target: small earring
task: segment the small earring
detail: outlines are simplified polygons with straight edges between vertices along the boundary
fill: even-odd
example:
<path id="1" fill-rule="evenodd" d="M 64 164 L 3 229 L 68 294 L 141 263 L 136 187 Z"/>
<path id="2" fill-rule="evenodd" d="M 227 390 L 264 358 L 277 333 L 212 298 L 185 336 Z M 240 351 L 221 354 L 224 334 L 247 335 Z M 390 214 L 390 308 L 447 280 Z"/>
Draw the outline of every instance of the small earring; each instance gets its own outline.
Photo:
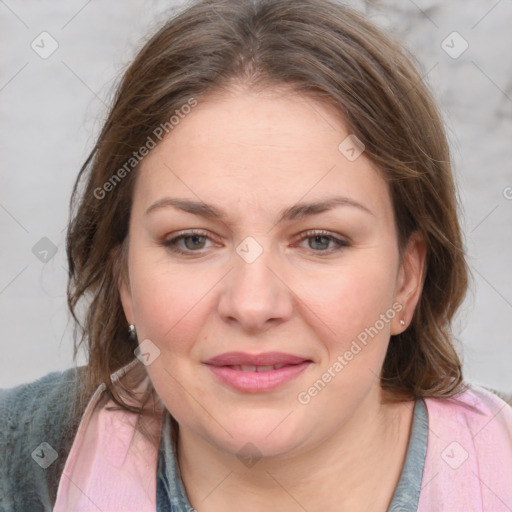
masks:
<path id="1" fill-rule="evenodd" d="M 129 336 L 131 340 L 135 341 L 136 339 L 136 329 L 134 324 L 130 324 L 128 328 Z"/>
<path id="2" fill-rule="evenodd" d="M 402 318 L 400 321 L 400 324 L 403 326 L 405 326 L 405 322 Z"/>

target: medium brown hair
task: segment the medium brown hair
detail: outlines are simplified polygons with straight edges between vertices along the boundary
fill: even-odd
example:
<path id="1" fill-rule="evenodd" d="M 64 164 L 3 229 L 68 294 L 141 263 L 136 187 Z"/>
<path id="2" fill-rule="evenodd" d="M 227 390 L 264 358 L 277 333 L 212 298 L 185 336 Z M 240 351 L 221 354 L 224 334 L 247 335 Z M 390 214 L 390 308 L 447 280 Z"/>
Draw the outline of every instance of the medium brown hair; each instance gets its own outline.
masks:
<path id="1" fill-rule="evenodd" d="M 464 388 L 461 368 L 450 327 L 453 316 L 464 298 L 469 281 L 457 213 L 457 199 L 443 122 L 432 97 L 408 52 L 355 11 L 331 0 L 206 0 L 195 2 L 173 17 L 144 45 L 120 81 L 107 119 L 93 149 L 79 173 L 71 200 L 72 216 L 67 235 L 67 252 L 69 268 L 68 303 L 79 331 L 75 341 L 75 355 L 83 342 L 89 355 L 84 392 L 87 396 L 102 382 L 110 395 L 122 407 L 132 410 L 115 391 L 109 376 L 134 359 L 135 342 L 130 340 L 117 286 L 125 272 L 129 219 L 138 165 L 125 166 L 161 125 L 169 127 L 170 116 L 193 99 L 199 102 L 210 93 L 229 91 L 237 84 L 256 89 L 274 88 L 285 85 L 307 98 L 328 104 L 348 129 L 365 144 L 365 155 L 374 162 L 388 185 L 394 207 L 400 255 L 413 232 L 422 236 L 427 248 L 423 290 L 410 325 L 404 332 L 391 338 L 381 375 L 381 386 L 399 396 L 446 397 L 455 395 Z M 85 300 L 85 317 L 81 322 L 77 307 Z"/>

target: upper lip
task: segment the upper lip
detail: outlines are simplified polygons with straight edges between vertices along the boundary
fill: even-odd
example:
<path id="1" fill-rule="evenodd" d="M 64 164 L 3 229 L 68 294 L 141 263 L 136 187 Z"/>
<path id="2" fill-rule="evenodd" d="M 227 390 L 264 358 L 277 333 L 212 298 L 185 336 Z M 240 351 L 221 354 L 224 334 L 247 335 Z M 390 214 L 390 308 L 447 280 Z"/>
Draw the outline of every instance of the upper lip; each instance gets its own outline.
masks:
<path id="1" fill-rule="evenodd" d="M 206 360 L 206 364 L 217 366 L 227 366 L 250 365 L 258 366 L 283 365 L 288 365 L 299 364 L 310 360 L 306 358 L 289 354 L 277 352 L 269 352 L 257 354 L 252 354 L 241 352 L 227 352 Z"/>

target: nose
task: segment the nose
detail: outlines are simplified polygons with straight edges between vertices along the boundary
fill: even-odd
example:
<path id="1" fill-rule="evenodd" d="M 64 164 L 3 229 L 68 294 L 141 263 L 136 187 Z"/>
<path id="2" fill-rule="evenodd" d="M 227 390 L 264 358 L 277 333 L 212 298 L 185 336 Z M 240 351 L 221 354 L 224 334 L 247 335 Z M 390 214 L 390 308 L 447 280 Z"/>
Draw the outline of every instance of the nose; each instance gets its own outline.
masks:
<path id="1" fill-rule="evenodd" d="M 252 332 L 262 332 L 289 319 L 293 312 L 293 295 L 276 262 L 269 250 L 265 250 L 252 262 L 247 261 L 236 252 L 233 256 L 233 268 L 222 282 L 223 287 L 220 294 L 218 305 L 218 311 L 223 320 L 237 325 L 245 331 Z"/>

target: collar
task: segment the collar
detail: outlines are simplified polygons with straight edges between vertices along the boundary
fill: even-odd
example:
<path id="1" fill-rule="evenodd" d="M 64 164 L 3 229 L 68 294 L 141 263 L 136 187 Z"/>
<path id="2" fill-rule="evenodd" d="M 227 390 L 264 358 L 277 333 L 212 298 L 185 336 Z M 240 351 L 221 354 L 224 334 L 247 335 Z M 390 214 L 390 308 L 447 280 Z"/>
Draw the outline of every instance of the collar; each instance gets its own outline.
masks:
<path id="1" fill-rule="evenodd" d="M 113 512 L 125 512 L 129 510 L 140 512 L 156 512 L 156 474 L 158 447 L 139 431 L 139 427 L 143 425 L 151 435 L 160 440 L 161 426 L 161 414 L 158 419 L 143 420 L 138 415 L 118 408 L 114 402 L 105 396 L 106 385 L 101 384 L 91 398 L 84 412 L 59 483 L 54 512 L 84 512 L 102 510 Z M 130 378 L 140 372 L 140 362 L 136 359 L 110 376 L 113 383 L 118 386 L 124 378 Z M 150 383 L 147 375 L 134 391 L 142 394 Z M 132 405 L 137 405 L 136 400 L 125 398 Z"/>

